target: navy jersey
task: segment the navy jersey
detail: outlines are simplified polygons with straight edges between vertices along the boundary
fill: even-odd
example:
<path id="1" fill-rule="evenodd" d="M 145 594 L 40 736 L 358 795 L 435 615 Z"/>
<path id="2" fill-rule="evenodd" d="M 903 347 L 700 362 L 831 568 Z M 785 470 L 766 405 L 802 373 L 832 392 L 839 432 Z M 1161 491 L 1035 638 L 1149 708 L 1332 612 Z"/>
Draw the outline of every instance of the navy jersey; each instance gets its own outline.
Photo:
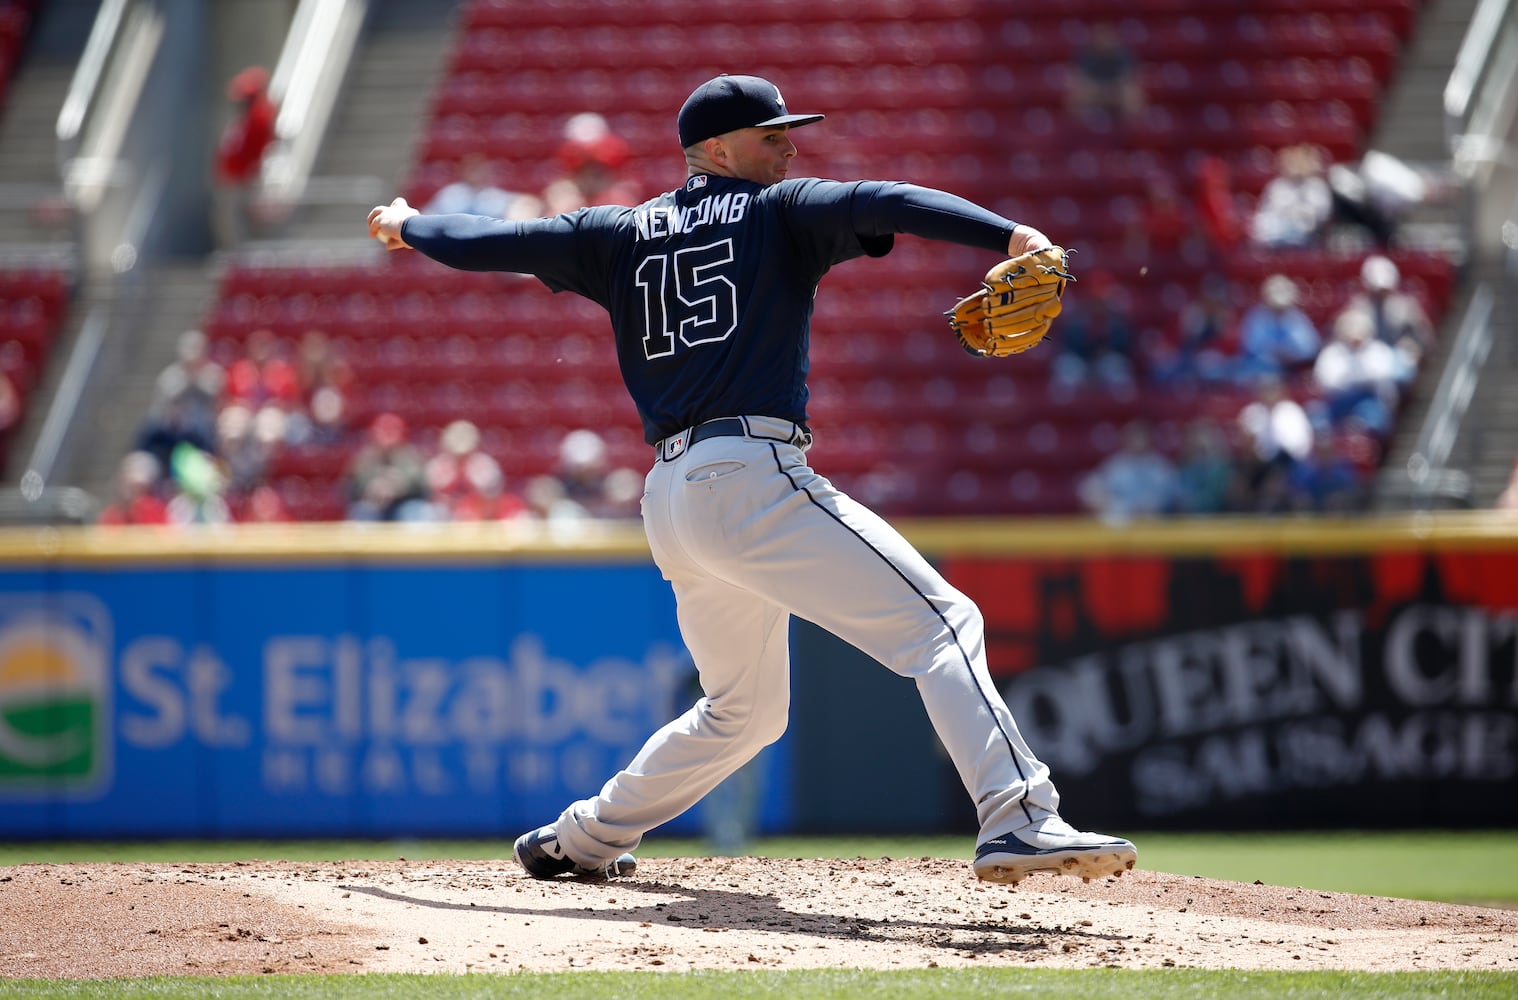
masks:
<path id="1" fill-rule="evenodd" d="M 610 313 L 621 372 L 650 443 L 715 417 L 742 415 L 777 417 L 806 425 L 809 328 L 817 284 L 833 265 L 864 255 L 884 256 L 898 232 L 1004 252 L 1016 223 L 945 192 L 897 182 L 789 179 L 767 186 L 740 179 L 697 174 L 679 188 L 635 207 L 597 206 L 554 218 L 515 222 L 468 216 L 417 216 L 406 220 L 401 233 L 408 244 L 438 261 L 460 269 L 513 271 L 535 275 L 554 291 L 573 291 L 600 304 Z"/>

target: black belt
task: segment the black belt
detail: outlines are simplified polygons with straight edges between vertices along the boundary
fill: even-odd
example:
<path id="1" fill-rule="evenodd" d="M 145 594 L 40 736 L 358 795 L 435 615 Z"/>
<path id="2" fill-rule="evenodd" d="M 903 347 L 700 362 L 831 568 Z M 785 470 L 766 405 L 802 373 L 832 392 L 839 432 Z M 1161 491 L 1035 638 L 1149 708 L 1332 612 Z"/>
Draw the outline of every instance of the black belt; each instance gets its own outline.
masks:
<path id="1" fill-rule="evenodd" d="M 670 461 L 678 457 L 694 444 L 707 439 L 722 437 L 753 437 L 757 440 L 775 440 L 783 443 L 802 444 L 810 439 L 809 433 L 799 425 L 795 425 L 792 434 L 785 438 L 768 438 L 762 432 L 751 435 L 747 424 L 742 417 L 725 417 L 709 420 L 689 430 L 672 435 L 662 440 L 655 446 L 657 458 L 664 461 Z"/>
<path id="2" fill-rule="evenodd" d="M 701 424 L 690 431 L 688 436 L 687 447 L 706 439 L 721 437 L 739 437 L 747 435 L 747 429 L 743 420 L 738 417 L 727 417 L 714 419 Z"/>

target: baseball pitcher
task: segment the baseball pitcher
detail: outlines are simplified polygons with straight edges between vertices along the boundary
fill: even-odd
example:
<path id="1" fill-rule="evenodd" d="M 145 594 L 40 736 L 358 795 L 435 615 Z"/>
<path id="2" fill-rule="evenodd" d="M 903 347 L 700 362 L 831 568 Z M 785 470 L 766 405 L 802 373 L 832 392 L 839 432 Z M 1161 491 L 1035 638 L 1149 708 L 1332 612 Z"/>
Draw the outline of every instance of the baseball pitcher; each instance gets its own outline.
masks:
<path id="1" fill-rule="evenodd" d="M 1012 260 L 991 270 L 979 290 L 949 310 L 952 332 L 971 353 L 998 357 L 1028 348 L 1045 336 L 1069 277 L 1065 254 L 1042 233 L 948 193 L 906 183 L 787 178 L 797 150 L 791 132 L 824 116 L 791 113 L 774 84 L 754 76 L 722 75 L 699 86 L 683 104 L 676 124 L 689 173 L 680 187 L 633 207 L 596 206 L 554 218 L 510 221 L 463 215 L 426 216 L 399 199 L 369 212 L 369 234 L 390 249 L 413 248 L 453 268 L 531 273 L 553 290 L 585 295 L 609 312 L 619 364 L 652 452 L 641 511 L 652 555 L 675 593 L 680 630 L 696 665 L 704 697 L 649 738 L 635 758 L 593 795 L 569 805 L 553 822 L 519 837 L 516 858 L 533 877 L 618 874 L 634 866 L 632 854 L 646 832 L 684 812 L 786 729 L 789 697 L 788 631 L 792 614 L 811 620 L 915 682 L 928 715 L 966 787 L 980 824 L 973 870 L 982 879 L 1013 884 L 1038 871 L 1099 878 L 1133 868 L 1137 851 L 1127 840 L 1078 831 L 1063 821 L 1048 769 L 1030 750 L 986 670 L 982 614 L 890 525 L 810 468 L 806 454 L 812 441 L 807 384 L 810 316 L 819 281 L 835 264 L 888 254 L 897 233 L 1007 253 Z"/>

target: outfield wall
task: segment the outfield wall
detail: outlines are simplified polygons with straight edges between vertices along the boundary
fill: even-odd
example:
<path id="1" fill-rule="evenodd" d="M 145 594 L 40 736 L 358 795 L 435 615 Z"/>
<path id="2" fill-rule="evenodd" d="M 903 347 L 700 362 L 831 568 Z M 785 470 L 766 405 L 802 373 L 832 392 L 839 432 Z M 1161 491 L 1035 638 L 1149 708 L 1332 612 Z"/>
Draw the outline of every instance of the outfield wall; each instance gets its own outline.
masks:
<path id="1" fill-rule="evenodd" d="M 548 820 L 628 760 L 647 734 L 695 697 L 670 597 L 635 526 L 596 527 L 566 537 L 488 526 L 302 526 L 182 533 L 148 529 L 25 529 L 0 532 L 0 837 L 504 836 Z M 1051 765 L 1073 822 L 1122 829 L 1518 825 L 1518 523 L 1486 515 L 1453 514 L 1414 520 L 1176 523 L 1118 529 L 1071 521 L 906 523 L 905 530 L 986 613 L 990 666 L 1032 745 Z M 911 685 L 812 625 L 795 627 L 792 729 L 747 775 L 763 831 L 932 831 L 972 829 L 970 805 L 937 745 Z M 669 832 L 700 832 L 698 809 Z"/>

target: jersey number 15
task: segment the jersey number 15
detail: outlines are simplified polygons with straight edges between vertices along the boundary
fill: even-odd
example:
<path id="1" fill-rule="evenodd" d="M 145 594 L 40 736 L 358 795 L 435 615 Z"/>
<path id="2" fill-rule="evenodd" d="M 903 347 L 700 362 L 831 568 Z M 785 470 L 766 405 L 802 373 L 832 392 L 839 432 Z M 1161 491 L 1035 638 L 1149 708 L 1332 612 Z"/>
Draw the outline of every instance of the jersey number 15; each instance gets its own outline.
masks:
<path id="1" fill-rule="evenodd" d="M 724 271 L 735 259 L 732 239 L 725 239 L 714 243 L 647 257 L 639 265 L 635 274 L 636 285 L 642 290 L 645 317 L 643 342 L 646 358 L 651 359 L 670 356 L 675 352 L 677 335 L 680 343 L 691 346 L 725 340 L 733 333 L 737 323 L 737 288 Z"/>

